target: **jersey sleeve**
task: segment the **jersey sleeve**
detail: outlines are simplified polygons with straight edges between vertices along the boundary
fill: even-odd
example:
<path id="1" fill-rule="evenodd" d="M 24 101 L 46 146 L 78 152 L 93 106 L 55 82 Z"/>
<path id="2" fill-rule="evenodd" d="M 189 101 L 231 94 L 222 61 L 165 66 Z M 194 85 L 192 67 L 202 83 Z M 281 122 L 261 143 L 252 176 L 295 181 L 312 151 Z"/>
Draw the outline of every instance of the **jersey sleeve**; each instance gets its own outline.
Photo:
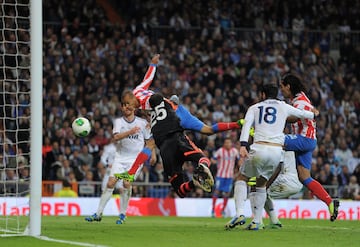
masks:
<path id="1" fill-rule="evenodd" d="M 155 75 L 156 69 L 156 65 L 150 65 L 147 71 L 143 80 L 133 91 L 133 93 L 140 103 L 140 108 L 143 109 L 149 109 L 148 99 L 153 93 L 149 88 L 152 82 Z"/>
<path id="2" fill-rule="evenodd" d="M 314 119 L 314 113 L 310 111 L 298 109 L 294 107 L 283 102 L 283 104 L 285 104 L 287 108 L 288 115 L 297 117 L 303 119 Z"/>
<path id="3" fill-rule="evenodd" d="M 242 128 L 240 138 L 240 142 L 248 142 L 250 134 L 250 130 L 254 122 L 255 117 L 254 106 L 253 106 L 249 108 L 245 116 L 245 121 Z"/>
<path id="4" fill-rule="evenodd" d="M 113 129 L 113 135 L 117 133 L 120 133 L 121 126 L 121 122 L 120 119 L 116 119 L 114 120 Z"/>
<path id="5" fill-rule="evenodd" d="M 203 127 L 205 124 L 196 117 L 191 114 L 183 105 L 179 105 L 177 109 L 176 110 L 176 114 L 179 118 L 180 120 L 180 124 L 184 129 L 196 131 L 200 132 Z"/>

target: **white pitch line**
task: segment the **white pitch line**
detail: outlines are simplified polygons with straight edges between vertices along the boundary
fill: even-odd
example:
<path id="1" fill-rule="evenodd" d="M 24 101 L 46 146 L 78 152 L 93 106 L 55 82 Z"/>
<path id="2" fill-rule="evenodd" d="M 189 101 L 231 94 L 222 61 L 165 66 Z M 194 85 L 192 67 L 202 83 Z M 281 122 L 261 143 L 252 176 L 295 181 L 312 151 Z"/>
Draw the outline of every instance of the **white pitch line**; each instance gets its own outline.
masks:
<path id="1" fill-rule="evenodd" d="M 343 227 L 332 226 L 334 227 L 328 226 L 308 226 L 302 225 L 304 226 L 298 225 L 286 225 L 288 224 L 284 225 L 285 226 L 289 226 L 295 228 L 307 228 L 320 229 L 333 230 L 337 229 L 340 230 L 345 230 L 360 231 L 360 228 L 355 228 L 357 229 L 353 228 Z"/>
<path id="2" fill-rule="evenodd" d="M 89 247 L 107 247 L 109 246 L 93 244 L 89 243 L 79 242 L 63 240 L 59 239 L 55 239 L 44 236 L 40 236 L 35 238 L 42 240 L 53 242 L 57 242 L 62 243 L 75 245 Z"/>

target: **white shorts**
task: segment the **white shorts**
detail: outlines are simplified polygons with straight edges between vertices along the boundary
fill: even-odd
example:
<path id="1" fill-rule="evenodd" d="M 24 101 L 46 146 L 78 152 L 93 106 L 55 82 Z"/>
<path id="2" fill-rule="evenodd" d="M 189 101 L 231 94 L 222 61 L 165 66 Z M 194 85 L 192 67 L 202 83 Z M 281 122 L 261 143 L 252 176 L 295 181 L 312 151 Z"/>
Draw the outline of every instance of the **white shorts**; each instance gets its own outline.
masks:
<path id="1" fill-rule="evenodd" d="M 109 176 L 112 177 L 114 177 L 114 174 L 118 174 L 123 173 L 130 170 L 130 169 L 132 165 L 132 163 L 115 163 L 117 164 L 113 164 L 111 168 Z"/>
<path id="2" fill-rule="evenodd" d="M 299 192 L 303 188 L 303 184 L 299 181 L 296 168 L 295 158 L 295 154 L 291 151 L 286 151 L 284 157 L 284 164 L 283 168 L 281 172 L 271 186 L 269 187 L 268 192 L 271 197 L 276 199 L 280 199 L 287 198 Z"/>
<path id="3" fill-rule="evenodd" d="M 107 168 L 106 174 L 104 176 L 102 182 L 102 191 L 104 191 L 107 187 L 108 180 L 110 176 L 111 168 Z M 122 180 L 120 180 L 116 183 L 115 188 L 119 189 L 123 188 L 123 184 Z"/>
<path id="4" fill-rule="evenodd" d="M 281 146 L 274 146 L 254 143 L 250 146 L 249 159 L 245 161 L 244 165 L 240 169 L 243 174 L 248 177 L 257 177 L 262 176 L 268 180 L 272 175 L 276 169 L 282 159 L 283 155 L 283 151 Z"/>
<path id="5" fill-rule="evenodd" d="M 289 197 L 299 192 L 303 187 L 302 183 L 299 181 L 297 176 L 285 174 L 280 174 L 277 178 L 272 184 L 267 191 L 272 198 L 277 199 L 284 199 Z"/>

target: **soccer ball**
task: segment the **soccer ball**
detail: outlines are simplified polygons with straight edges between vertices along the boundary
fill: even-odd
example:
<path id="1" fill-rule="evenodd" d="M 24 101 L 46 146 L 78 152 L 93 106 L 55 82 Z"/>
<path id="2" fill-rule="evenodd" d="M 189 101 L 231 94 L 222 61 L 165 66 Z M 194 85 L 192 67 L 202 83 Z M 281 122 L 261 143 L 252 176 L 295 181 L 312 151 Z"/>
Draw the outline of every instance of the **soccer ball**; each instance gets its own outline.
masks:
<path id="1" fill-rule="evenodd" d="M 87 118 L 81 117 L 77 117 L 72 123 L 72 129 L 75 135 L 79 137 L 85 137 L 89 134 L 91 130 L 91 126 L 90 122 Z"/>

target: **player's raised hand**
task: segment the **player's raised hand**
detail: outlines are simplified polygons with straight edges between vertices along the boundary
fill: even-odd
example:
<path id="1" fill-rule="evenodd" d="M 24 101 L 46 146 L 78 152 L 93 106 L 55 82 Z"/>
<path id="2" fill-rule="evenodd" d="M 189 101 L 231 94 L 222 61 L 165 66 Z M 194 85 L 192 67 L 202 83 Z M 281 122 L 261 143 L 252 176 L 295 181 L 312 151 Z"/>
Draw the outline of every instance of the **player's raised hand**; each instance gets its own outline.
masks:
<path id="1" fill-rule="evenodd" d="M 156 54 L 152 57 L 151 62 L 153 64 L 158 64 L 160 56 L 160 54 Z"/>
<path id="2" fill-rule="evenodd" d="M 315 117 L 319 116 L 320 113 L 319 110 L 315 109 L 317 108 L 312 108 L 311 111 L 313 112 Z"/>

